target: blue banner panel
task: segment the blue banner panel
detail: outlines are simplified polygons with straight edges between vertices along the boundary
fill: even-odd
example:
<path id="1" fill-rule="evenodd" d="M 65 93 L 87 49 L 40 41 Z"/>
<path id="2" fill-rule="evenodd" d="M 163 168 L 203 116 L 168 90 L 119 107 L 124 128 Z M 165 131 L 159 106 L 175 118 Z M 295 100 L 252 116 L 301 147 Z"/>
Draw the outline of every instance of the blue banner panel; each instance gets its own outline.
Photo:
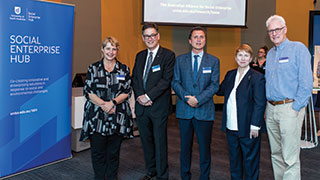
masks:
<path id="1" fill-rule="evenodd" d="M 313 32 L 313 45 L 320 45 L 320 32 L 319 34 L 320 30 L 320 13 L 319 11 L 318 15 L 314 15 L 314 20 L 313 24 L 314 22 L 313 27 L 314 29 L 313 30 L 314 34 Z"/>
<path id="2" fill-rule="evenodd" d="M 1 85 L 0 92 L 0 178 L 35 167 L 62 159 L 71 157 L 71 86 L 72 70 L 73 36 L 74 7 L 67 5 L 40 1 L 26 0 L 12 0 L 8 1 L 0 1 L 0 81 Z"/>

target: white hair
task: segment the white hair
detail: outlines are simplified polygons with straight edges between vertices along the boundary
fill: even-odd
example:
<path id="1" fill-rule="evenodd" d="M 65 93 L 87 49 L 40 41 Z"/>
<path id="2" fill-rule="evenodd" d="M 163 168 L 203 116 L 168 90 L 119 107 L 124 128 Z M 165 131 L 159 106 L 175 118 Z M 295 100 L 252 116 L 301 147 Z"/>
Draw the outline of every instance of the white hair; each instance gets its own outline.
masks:
<path id="1" fill-rule="evenodd" d="M 286 24 L 286 23 L 283 17 L 278 15 L 273 15 L 269 17 L 266 22 L 266 26 L 268 29 L 269 24 L 273 21 L 277 21 L 281 22 L 281 23 L 284 27 Z"/>

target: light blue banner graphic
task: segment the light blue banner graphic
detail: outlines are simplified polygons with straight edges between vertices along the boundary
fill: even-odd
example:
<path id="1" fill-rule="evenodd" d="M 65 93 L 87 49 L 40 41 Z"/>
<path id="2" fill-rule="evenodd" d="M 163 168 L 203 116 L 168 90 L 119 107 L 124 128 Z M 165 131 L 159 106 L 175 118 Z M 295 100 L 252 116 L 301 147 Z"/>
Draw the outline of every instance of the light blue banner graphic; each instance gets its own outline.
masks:
<path id="1" fill-rule="evenodd" d="M 72 70 L 73 36 L 74 7 L 67 5 L 40 1 L 26 0 L 11 0 L 9 1 L 0 1 L 0 81 L 1 85 L 0 90 L 0 178 L 6 176 L 65 158 L 71 157 L 71 127 L 70 123 L 71 113 L 71 84 Z"/>

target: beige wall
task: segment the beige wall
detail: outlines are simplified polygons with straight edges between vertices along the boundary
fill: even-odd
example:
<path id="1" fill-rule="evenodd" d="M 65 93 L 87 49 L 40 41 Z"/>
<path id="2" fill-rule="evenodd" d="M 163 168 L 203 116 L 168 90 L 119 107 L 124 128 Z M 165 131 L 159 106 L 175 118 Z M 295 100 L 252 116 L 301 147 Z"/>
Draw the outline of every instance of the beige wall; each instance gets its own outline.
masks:
<path id="1" fill-rule="evenodd" d="M 268 34 L 266 32 L 266 28 L 265 23 L 267 19 L 267 18 L 276 13 L 276 0 L 256 0 L 252 1 L 248 1 L 247 18 L 247 28 L 243 28 L 241 31 L 241 43 L 245 43 L 249 44 L 252 48 L 254 53 L 254 57 L 257 57 L 257 52 L 259 48 L 266 45 L 267 47 L 271 48 L 273 45 L 269 38 Z"/>
<path id="2" fill-rule="evenodd" d="M 297 0 L 277 0 L 276 3 L 276 13 L 284 17 L 286 21 L 286 24 L 288 28 L 288 32 L 287 33 L 288 39 L 295 41 L 299 41 L 303 42 L 307 47 L 308 43 L 309 21 L 309 10 L 313 10 L 313 1 Z"/>
<path id="3" fill-rule="evenodd" d="M 120 45 L 120 49 L 118 57 L 119 60 L 129 66 L 132 71 L 134 63 L 136 53 L 145 48 L 141 35 L 142 11 L 142 1 L 125 0 L 109 1 L 101 0 L 101 35 L 102 39 L 108 36 L 113 36 L 118 39 Z M 162 26 L 164 27 L 158 27 L 161 35 L 161 45 L 171 49 L 172 47 L 172 36 L 171 27 Z"/>
<path id="4" fill-rule="evenodd" d="M 220 59 L 220 83 L 224 78 L 226 72 L 237 67 L 237 65 L 234 59 L 234 53 L 236 48 L 240 45 L 241 41 L 241 29 L 239 28 L 207 28 L 207 52 L 216 56 Z M 215 96 L 214 97 L 214 102 L 217 103 L 223 103 L 223 97 Z"/>
<path id="5" fill-rule="evenodd" d="M 94 62 L 99 60 L 101 56 L 100 52 L 101 28 L 101 19 L 100 0 L 83 1 L 75 0 L 62 0 L 63 3 L 75 4 L 74 32 L 74 39 L 73 62 L 73 78 L 76 73 L 86 73 L 89 65 Z"/>

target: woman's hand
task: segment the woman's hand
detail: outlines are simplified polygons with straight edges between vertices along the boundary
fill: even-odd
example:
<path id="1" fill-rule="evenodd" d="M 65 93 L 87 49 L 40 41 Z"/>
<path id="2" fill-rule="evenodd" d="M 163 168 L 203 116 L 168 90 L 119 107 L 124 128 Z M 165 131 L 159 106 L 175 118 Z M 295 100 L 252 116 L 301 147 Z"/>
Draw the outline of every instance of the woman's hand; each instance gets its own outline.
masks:
<path id="1" fill-rule="evenodd" d="M 114 114 L 115 112 L 115 108 L 111 108 L 110 111 L 106 112 L 109 114 Z"/>
<path id="2" fill-rule="evenodd" d="M 109 111 L 111 111 L 114 107 L 114 105 L 112 101 L 106 101 L 102 103 L 100 107 L 103 108 L 101 109 L 107 113 L 109 113 Z"/>

